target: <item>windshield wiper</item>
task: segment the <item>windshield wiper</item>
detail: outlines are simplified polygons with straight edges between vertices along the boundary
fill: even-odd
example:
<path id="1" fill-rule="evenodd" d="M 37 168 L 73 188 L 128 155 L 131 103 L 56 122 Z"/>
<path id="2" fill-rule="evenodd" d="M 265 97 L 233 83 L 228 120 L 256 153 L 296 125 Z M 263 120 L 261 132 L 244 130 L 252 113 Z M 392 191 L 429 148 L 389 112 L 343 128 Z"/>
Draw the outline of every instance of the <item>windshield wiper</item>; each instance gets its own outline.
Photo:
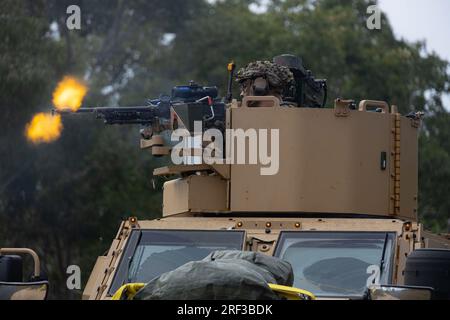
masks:
<path id="1" fill-rule="evenodd" d="M 384 269 L 385 261 L 385 253 L 386 255 L 387 246 L 389 238 L 389 234 L 387 232 L 385 236 L 385 240 L 384 242 L 382 254 L 380 264 L 380 278 Z"/>

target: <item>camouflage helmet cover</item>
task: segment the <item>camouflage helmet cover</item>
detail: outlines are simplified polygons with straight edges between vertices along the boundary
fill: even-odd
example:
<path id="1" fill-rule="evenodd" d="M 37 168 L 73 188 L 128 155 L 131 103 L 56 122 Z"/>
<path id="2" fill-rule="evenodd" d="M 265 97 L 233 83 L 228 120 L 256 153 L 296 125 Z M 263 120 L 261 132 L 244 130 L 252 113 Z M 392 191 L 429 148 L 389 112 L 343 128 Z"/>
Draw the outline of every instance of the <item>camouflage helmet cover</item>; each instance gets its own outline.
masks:
<path id="1" fill-rule="evenodd" d="M 292 72 L 287 67 L 283 66 L 267 61 L 255 61 L 257 62 L 252 62 L 244 68 L 239 70 L 236 77 L 236 81 L 241 82 L 258 78 L 258 77 L 262 77 L 266 78 L 270 86 L 274 88 L 281 88 L 290 85 L 294 82 L 294 77 Z"/>

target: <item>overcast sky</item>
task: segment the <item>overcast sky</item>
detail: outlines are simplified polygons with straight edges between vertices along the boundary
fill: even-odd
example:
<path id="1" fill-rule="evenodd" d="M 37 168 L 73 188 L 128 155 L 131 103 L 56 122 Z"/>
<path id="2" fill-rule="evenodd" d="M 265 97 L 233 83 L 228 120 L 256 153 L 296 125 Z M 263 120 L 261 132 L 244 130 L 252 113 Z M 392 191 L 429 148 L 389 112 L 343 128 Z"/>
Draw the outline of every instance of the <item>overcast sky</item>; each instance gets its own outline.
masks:
<path id="1" fill-rule="evenodd" d="M 386 13 L 396 35 L 409 41 L 425 40 L 427 44 L 427 48 L 429 52 L 433 51 L 446 60 L 450 62 L 450 0 L 378 0 L 381 10 Z M 450 95 L 444 95 L 443 99 L 443 103 L 446 109 L 450 111 Z"/>
<path id="2" fill-rule="evenodd" d="M 379 0 L 379 6 L 387 15 L 396 35 L 410 41 L 426 40 L 429 51 L 434 51 L 443 58 L 450 61 L 450 0 Z"/>

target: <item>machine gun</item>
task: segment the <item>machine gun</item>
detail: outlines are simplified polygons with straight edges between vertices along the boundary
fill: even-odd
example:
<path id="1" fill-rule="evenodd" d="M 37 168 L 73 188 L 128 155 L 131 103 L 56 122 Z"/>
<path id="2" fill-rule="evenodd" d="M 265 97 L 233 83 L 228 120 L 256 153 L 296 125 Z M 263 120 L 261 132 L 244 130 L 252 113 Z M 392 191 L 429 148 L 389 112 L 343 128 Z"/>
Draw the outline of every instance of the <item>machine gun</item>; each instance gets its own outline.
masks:
<path id="1" fill-rule="evenodd" d="M 294 76 L 295 82 L 295 86 L 290 88 L 286 88 L 283 94 L 283 100 L 296 103 L 300 107 L 317 108 L 321 108 L 325 107 L 327 100 L 327 81 L 324 79 L 315 79 L 311 71 L 306 69 L 303 65 L 301 58 L 289 54 L 286 54 L 275 57 L 273 60 L 274 63 L 287 67 L 290 69 Z"/>
<path id="2" fill-rule="evenodd" d="M 53 109 L 53 113 L 62 114 L 94 114 L 97 119 L 102 119 L 106 125 L 115 125 L 136 124 L 148 127 L 153 127 L 162 125 L 163 128 L 169 128 L 169 122 L 180 121 L 189 131 L 193 130 L 193 121 L 203 121 L 203 128 L 207 129 L 213 127 L 221 129 L 225 120 L 225 104 L 219 101 L 217 87 L 204 87 L 192 82 L 186 86 L 177 86 L 173 88 L 171 96 L 161 95 L 159 99 L 148 100 L 148 106 L 124 107 L 115 107 L 81 108 L 77 111 Z"/>

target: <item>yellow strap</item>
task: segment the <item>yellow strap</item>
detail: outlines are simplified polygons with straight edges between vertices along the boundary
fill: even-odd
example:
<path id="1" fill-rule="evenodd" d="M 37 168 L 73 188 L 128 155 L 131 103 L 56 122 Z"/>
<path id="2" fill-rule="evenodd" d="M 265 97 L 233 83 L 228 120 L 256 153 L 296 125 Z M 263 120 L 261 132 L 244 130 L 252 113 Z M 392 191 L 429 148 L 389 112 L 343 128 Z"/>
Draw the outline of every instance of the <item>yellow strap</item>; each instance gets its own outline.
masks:
<path id="1" fill-rule="evenodd" d="M 269 287 L 275 292 L 281 295 L 289 300 L 305 300 L 305 296 L 314 301 L 316 298 L 313 293 L 302 289 L 291 287 L 274 284 L 269 284 Z M 143 288 L 146 285 L 143 283 L 130 283 L 123 286 L 119 288 L 117 292 L 113 295 L 112 300 L 121 300 L 124 295 L 127 300 L 132 300 L 139 290 Z"/>
<path id="2" fill-rule="evenodd" d="M 113 295 L 112 300 L 122 300 L 123 295 L 125 295 L 127 301 L 128 300 L 132 300 L 139 290 L 143 288 L 146 285 L 143 283 L 131 283 L 129 284 L 123 285 L 123 286 L 119 288 L 115 294 Z"/>
<path id="3" fill-rule="evenodd" d="M 275 292 L 288 299 L 289 300 L 305 300 L 305 296 L 311 300 L 315 300 L 316 298 L 314 294 L 308 291 L 302 289 L 291 287 L 274 284 L 269 284 L 269 287 Z"/>

